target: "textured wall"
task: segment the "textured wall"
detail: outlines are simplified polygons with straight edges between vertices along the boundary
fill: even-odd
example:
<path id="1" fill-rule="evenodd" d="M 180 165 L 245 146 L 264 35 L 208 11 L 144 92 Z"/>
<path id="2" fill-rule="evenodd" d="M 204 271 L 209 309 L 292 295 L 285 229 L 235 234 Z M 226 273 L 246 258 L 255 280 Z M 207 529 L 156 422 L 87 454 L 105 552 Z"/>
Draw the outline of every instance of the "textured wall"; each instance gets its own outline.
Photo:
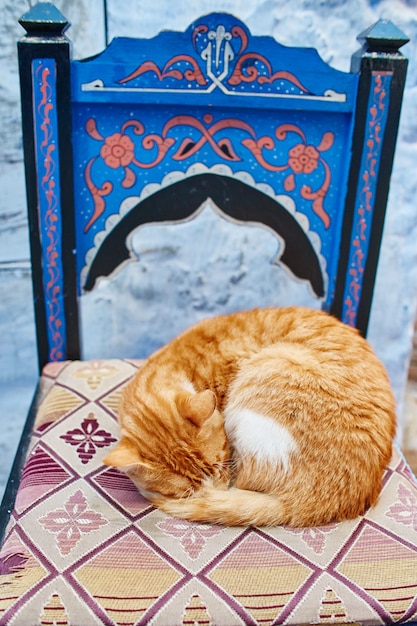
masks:
<path id="1" fill-rule="evenodd" d="M 254 34 L 273 34 L 282 44 L 315 46 L 323 58 L 337 68 L 348 71 L 351 54 L 359 47 L 355 36 L 381 17 L 391 19 L 413 40 L 402 49 L 410 62 L 376 291 L 368 336 L 388 368 L 398 401 L 399 415 L 403 412 L 403 394 L 409 357 L 416 300 L 417 270 L 417 212 L 415 202 L 417 194 L 417 5 L 416 0 L 325 0 L 321 2 L 309 0 L 212 0 L 209 4 L 203 0 L 186 0 L 126 3 L 121 0 L 107 0 L 109 35 L 153 36 L 162 28 L 185 29 L 193 19 L 209 10 L 230 11 L 245 21 Z M 187 234 L 184 229 L 175 234 L 175 246 L 164 228 L 151 234 L 144 229 L 138 233 L 135 245 L 143 263 L 139 266 L 128 265 L 112 282 L 103 280 L 96 292 L 83 299 L 85 333 L 87 340 L 86 356 L 103 356 L 125 352 L 147 352 L 158 344 L 159 327 L 165 339 L 199 317 L 238 307 L 292 301 L 309 304 L 313 302 L 304 284 L 290 285 L 284 271 L 272 267 L 262 274 L 263 261 L 274 256 L 277 243 L 268 233 L 246 228 L 233 235 L 229 225 L 209 210 L 204 212 L 198 222 L 186 225 L 194 243 L 199 233 L 206 237 L 208 248 L 204 257 L 200 246 L 193 243 L 182 252 L 177 244 Z M 0 84 L 0 307 L 0 406 L 2 423 L 7 424 L 17 411 L 15 398 L 28 403 L 30 385 L 36 378 L 36 364 L 21 146 L 17 67 L 15 41 L 23 32 L 16 21 L 30 6 L 22 0 L 0 0 L 0 63 L 2 80 Z M 73 24 L 67 35 L 75 40 L 74 57 L 97 53 L 104 45 L 103 4 L 101 0 L 57 0 L 56 5 Z M 106 322 L 105 332 L 96 332 L 98 317 Z M 174 282 L 181 287 L 179 299 L 170 287 Z M 119 290 L 127 288 L 127 296 L 121 301 Z M 153 279 L 156 275 L 162 288 L 155 289 Z M 164 271 L 160 269 L 162 260 L 169 260 Z M 141 344 L 143 336 L 150 338 L 146 345 Z M 0 439 L 0 454 L 6 445 Z M 244 301 L 238 299 L 243 287 Z"/>

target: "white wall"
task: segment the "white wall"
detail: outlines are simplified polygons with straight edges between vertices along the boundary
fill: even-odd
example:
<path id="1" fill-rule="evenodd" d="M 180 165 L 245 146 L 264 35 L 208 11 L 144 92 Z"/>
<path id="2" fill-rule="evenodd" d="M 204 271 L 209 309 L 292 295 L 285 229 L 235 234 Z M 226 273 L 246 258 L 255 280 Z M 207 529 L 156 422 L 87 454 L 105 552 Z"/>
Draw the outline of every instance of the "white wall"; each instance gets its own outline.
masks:
<path id="1" fill-rule="evenodd" d="M 415 0 L 340 0 L 209 0 L 165 0 L 126 2 L 122 0 L 107 0 L 109 35 L 152 36 L 164 28 L 183 30 L 199 15 L 215 10 L 232 12 L 246 22 L 254 35 L 273 34 L 282 44 L 315 46 L 323 58 L 338 69 L 348 71 L 352 53 L 358 49 L 356 35 L 381 18 L 389 18 L 413 40 L 401 49 L 410 62 L 375 295 L 369 330 L 369 339 L 388 368 L 397 398 L 402 433 L 403 421 L 403 399 L 416 303 L 417 267 L 417 7 Z M 248 307 L 267 302 L 286 289 L 285 275 L 280 272 L 260 278 L 257 269 L 268 245 L 274 254 L 275 242 L 266 243 L 250 230 L 231 236 L 224 223 L 211 243 L 209 263 L 199 256 L 199 248 L 194 245 L 172 263 L 170 273 L 158 276 L 164 288 L 172 280 L 183 281 L 184 298 L 176 316 L 169 315 L 175 303 L 153 289 L 148 278 L 157 272 L 170 244 L 165 231 L 137 239 L 144 263 L 141 269 L 129 267 L 111 284 L 103 282 L 98 290 L 86 298 L 83 304 L 87 342 L 86 356 L 106 356 L 133 345 L 134 331 L 139 328 L 156 337 L 159 333 L 158 324 L 168 336 L 198 317 L 234 307 L 235 285 L 244 286 Z M 0 417 L 3 434 L 0 438 L 0 479 L 8 470 L 24 405 L 29 402 L 30 390 L 36 378 L 35 339 L 31 299 L 30 274 L 21 144 L 16 45 L 16 39 L 24 34 L 16 19 L 30 7 L 24 0 L 0 0 L 1 14 L 0 29 L 0 216 Z M 73 24 L 67 35 L 74 40 L 74 57 L 93 54 L 101 50 L 104 42 L 103 0 L 57 0 L 56 5 Z M 201 223 L 192 226 L 196 232 L 214 232 L 215 217 L 204 214 Z M 311 301 L 305 286 L 301 285 L 290 295 L 302 303 Z M 138 307 L 138 300 L 153 298 L 156 313 L 151 316 L 148 308 Z M 128 297 L 117 310 L 111 307 L 120 302 L 118 288 L 128 286 Z M 98 316 L 107 324 L 104 334 L 96 333 Z M 200 270 L 195 278 L 190 278 L 196 257 L 200 259 Z"/>

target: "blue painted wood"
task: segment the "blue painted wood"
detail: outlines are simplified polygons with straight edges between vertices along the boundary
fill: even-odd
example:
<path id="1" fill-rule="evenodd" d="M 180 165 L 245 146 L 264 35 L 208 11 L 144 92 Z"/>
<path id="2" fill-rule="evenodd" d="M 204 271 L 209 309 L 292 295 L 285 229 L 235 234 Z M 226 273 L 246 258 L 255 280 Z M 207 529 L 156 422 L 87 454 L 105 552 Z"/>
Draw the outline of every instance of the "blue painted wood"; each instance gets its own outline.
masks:
<path id="1" fill-rule="evenodd" d="M 217 105 L 233 107 L 287 108 L 291 106 L 308 110 L 351 111 L 354 105 L 356 76 L 335 70 L 322 60 L 315 49 L 285 47 L 270 37 L 254 37 L 242 22 L 229 14 L 213 13 L 197 20 L 184 32 L 163 32 L 151 39 L 116 38 L 103 53 L 90 60 L 73 64 L 73 100 L 79 102 L 140 102 L 154 104 L 174 104 Z"/>
<path id="2" fill-rule="evenodd" d="M 50 361 L 62 360 L 66 353 L 66 324 L 63 295 L 62 238 L 62 225 L 58 131 L 56 91 L 56 64 L 54 59 L 42 58 L 32 61 L 34 131 L 37 167 L 37 176 L 39 224 L 42 247 L 42 257 L 43 279 L 48 341 L 48 357 Z"/>
<path id="3" fill-rule="evenodd" d="M 398 50 L 409 40 L 397 27 L 387 20 L 380 20 L 357 37 L 363 47 L 352 56 L 351 71 L 359 74 L 359 79 L 354 132 L 347 194 L 343 222 L 337 281 L 332 305 L 329 311 L 346 322 L 353 324 L 366 336 L 372 301 L 383 229 L 404 87 L 408 61 Z"/>
<path id="4" fill-rule="evenodd" d="M 322 269 L 325 286 L 324 306 L 328 306 L 333 296 L 347 178 L 347 156 L 351 146 L 353 118 L 358 79 L 357 75 L 336 71 L 323 62 L 315 50 L 285 47 L 269 37 L 253 37 L 244 24 L 231 15 L 214 13 L 195 22 L 183 33 L 164 32 L 150 40 L 117 39 L 97 58 L 72 63 L 73 130 L 79 289 L 81 293 L 88 273 L 103 240 L 136 204 L 153 192 L 176 180 L 209 172 L 244 180 L 274 196 L 297 218 L 314 247 Z"/>
<path id="5" fill-rule="evenodd" d="M 351 326 L 356 326 L 357 318 L 363 283 L 363 277 L 367 259 L 375 204 L 376 189 L 381 162 L 383 144 L 390 101 L 390 90 L 393 72 L 375 71 L 372 74 L 364 141 L 365 149 L 362 156 L 359 172 L 359 184 L 357 189 L 348 266 L 348 275 L 343 298 L 342 320 Z"/>
<path id="6" fill-rule="evenodd" d="M 50 3 L 39 3 L 20 20 L 28 34 L 19 44 L 24 139 L 35 300 L 40 363 L 79 356 L 77 294 L 93 288 L 98 277 L 108 275 L 130 258 L 129 233 L 145 222 L 179 221 L 192 217 L 209 196 L 231 220 L 264 223 L 281 241 L 279 261 L 297 278 L 308 282 L 324 308 L 366 333 L 376 271 L 407 62 L 397 50 L 408 39 L 393 25 L 382 20 L 359 36 L 364 48 L 353 56 L 350 74 L 331 69 L 313 49 L 285 47 L 270 37 L 254 37 L 241 21 L 225 13 L 212 13 L 197 20 L 184 32 L 163 32 L 151 39 L 116 39 L 98 57 L 70 62 L 68 41 L 63 34 L 69 23 Z M 32 75 L 43 62 L 52 63 L 56 94 L 41 106 L 47 87 L 33 83 Z M 381 118 L 375 113 L 377 88 L 385 94 L 385 109 Z M 42 133 L 50 123 L 55 126 L 45 145 L 54 150 L 45 157 Z M 57 213 L 50 212 L 48 202 L 56 203 Z M 45 230 L 46 215 L 54 217 Z M 51 185 L 47 196 L 44 189 L 45 180 Z"/>
<path id="7" fill-rule="evenodd" d="M 33 290 L 39 365 L 40 370 L 47 361 L 79 358 L 80 350 L 75 268 L 75 238 L 71 136 L 70 65 L 70 43 L 63 33 L 69 24 L 65 17 L 49 2 L 43 2 L 33 6 L 19 21 L 28 33 L 18 43 L 19 70 L 21 93 L 23 143 L 31 256 Z"/>

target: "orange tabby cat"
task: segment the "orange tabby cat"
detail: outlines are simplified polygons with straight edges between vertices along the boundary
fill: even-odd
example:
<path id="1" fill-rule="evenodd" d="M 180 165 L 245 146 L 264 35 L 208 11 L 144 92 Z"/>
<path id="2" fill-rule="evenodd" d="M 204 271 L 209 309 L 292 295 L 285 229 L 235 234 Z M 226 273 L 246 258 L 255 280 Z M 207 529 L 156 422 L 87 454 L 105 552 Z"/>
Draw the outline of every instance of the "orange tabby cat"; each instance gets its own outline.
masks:
<path id="1" fill-rule="evenodd" d="M 126 388 L 120 404 L 121 441 L 105 460 L 106 464 L 118 467 L 127 474 L 150 501 L 172 515 L 193 520 L 234 525 L 273 525 L 312 526 L 357 517 L 377 501 L 384 469 L 390 459 L 395 428 L 394 400 L 385 370 L 366 341 L 356 331 L 323 312 L 297 307 L 279 309 L 258 309 L 205 320 L 188 330 L 151 356 Z"/>

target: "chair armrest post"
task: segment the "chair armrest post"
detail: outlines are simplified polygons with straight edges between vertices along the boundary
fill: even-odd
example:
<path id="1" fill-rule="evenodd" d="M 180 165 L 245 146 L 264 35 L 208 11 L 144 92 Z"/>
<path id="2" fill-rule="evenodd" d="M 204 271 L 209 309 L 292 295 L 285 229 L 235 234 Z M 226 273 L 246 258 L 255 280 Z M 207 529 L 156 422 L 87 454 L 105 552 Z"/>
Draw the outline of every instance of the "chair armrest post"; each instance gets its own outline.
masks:
<path id="1" fill-rule="evenodd" d="M 76 296 L 74 205 L 73 198 L 73 175 L 71 139 L 70 64 L 70 42 L 63 33 L 70 24 L 51 3 L 41 2 L 30 9 L 19 21 L 27 33 L 18 43 L 24 157 L 32 269 L 32 275 L 39 364 L 40 369 L 49 361 L 59 361 L 79 357 L 79 329 Z"/>

